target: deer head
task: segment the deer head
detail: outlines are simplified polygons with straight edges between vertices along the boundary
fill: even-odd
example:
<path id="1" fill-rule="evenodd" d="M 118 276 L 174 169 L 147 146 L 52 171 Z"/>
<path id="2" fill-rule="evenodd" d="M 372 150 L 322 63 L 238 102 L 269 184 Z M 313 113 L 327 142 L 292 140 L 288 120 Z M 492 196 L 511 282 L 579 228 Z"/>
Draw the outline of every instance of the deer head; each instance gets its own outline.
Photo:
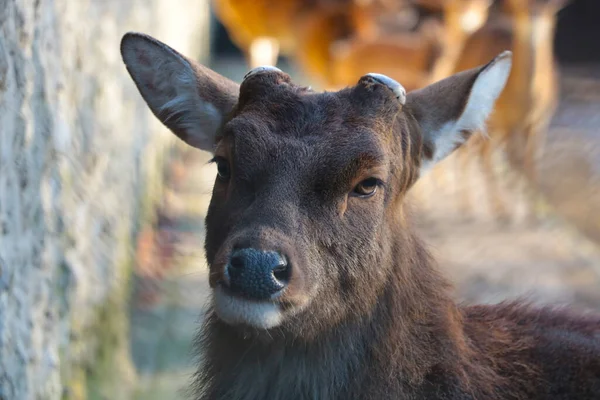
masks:
<path id="1" fill-rule="evenodd" d="M 141 34 L 129 33 L 123 38 L 121 51 L 128 70 L 152 112 L 175 134 L 190 145 L 212 153 L 218 170 L 206 221 L 206 254 L 210 270 L 213 307 L 221 321 L 231 326 L 264 330 L 276 327 L 287 332 L 315 333 L 338 321 L 369 310 L 394 273 L 413 257 L 405 249 L 408 238 L 404 216 L 403 199 L 418 177 L 461 145 L 474 133 L 481 130 L 506 82 L 511 66 L 511 53 L 503 53 L 484 66 L 458 74 L 419 90 L 407 94 L 399 83 L 382 75 L 368 74 L 359 79 L 357 85 L 335 92 L 317 93 L 294 84 L 288 75 L 271 66 L 253 69 L 239 85 L 196 63 L 156 40 Z"/>

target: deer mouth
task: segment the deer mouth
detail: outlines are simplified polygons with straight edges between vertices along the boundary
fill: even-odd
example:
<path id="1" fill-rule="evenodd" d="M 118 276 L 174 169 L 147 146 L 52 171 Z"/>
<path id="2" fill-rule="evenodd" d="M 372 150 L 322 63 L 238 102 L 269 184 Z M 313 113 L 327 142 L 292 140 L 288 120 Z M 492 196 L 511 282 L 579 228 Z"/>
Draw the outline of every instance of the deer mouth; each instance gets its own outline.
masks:
<path id="1" fill-rule="evenodd" d="M 215 311 L 217 315 L 221 320 L 230 325 L 244 325 L 253 327 L 259 329 L 268 329 L 276 327 L 280 325 L 283 319 L 283 311 L 280 305 L 276 302 L 269 300 L 255 300 L 237 296 L 229 292 L 227 288 L 222 285 L 217 285 L 213 291 L 213 302 Z"/>

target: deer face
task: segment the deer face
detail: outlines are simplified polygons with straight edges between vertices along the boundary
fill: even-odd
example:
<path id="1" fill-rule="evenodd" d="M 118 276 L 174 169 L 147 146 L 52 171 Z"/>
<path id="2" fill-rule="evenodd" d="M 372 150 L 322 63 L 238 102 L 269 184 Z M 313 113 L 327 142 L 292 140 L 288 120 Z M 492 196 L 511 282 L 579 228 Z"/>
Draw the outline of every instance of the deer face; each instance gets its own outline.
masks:
<path id="1" fill-rule="evenodd" d="M 247 323 L 260 327 L 278 326 L 287 316 L 297 315 L 305 309 L 315 307 L 329 319 L 336 318 L 345 304 L 337 293 L 347 295 L 369 275 L 374 274 L 367 282 L 378 282 L 384 272 L 380 237 L 386 234 L 386 225 L 391 217 L 386 205 L 396 199 L 417 173 L 411 162 L 411 140 L 402 149 L 402 137 L 393 134 L 405 123 L 399 116 L 402 106 L 396 96 L 404 96 L 399 85 L 397 94 L 371 76 L 364 78 L 356 87 L 334 93 L 316 93 L 294 85 L 287 75 L 278 70 L 268 69 L 249 75 L 241 85 L 238 103 L 220 133 L 214 152 L 219 171 L 206 221 L 207 231 L 206 252 L 211 271 L 211 285 L 215 291 L 215 308 L 225 321 Z"/>
<path id="2" fill-rule="evenodd" d="M 127 34 L 122 41 L 123 58 L 139 90 L 157 117 L 178 136 L 191 145 L 212 152 L 218 171 L 206 220 L 206 253 L 209 266 L 214 309 L 219 318 L 229 325 L 262 329 L 278 328 L 306 335 L 368 309 L 376 300 L 397 264 L 394 258 L 398 256 L 394 237 L 403 234 L 402 201 L 407 191 L 421 174 L 467 140 L 472 133 L 482 127 L 504 85 L 510 69 L 510 53 L 502 54 L 486 66 L 462 73 L 407 95 L 399 84 L 385 76 L 370 74 L 361 78 L 356 86 L 332 93 L 319 93 L 294 85 L 288 75 L 272 67 L 257 68 L 249 73 L 240 86 L 187 59 L 165 45 L 144 35 Z"/>

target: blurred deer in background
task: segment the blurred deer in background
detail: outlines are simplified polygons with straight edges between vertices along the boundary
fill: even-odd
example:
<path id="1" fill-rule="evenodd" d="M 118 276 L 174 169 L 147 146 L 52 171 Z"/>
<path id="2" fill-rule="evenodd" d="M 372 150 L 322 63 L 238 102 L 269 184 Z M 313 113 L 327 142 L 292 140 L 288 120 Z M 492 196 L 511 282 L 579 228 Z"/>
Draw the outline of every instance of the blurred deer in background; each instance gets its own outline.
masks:
<path id="1" fill-rule="evenodd" d="M 354 31 L 360 31 L 362 26 L 367 31 L 371 29 L 370 24 L 365 24 L 364 19 L 369 17 L 369 13 L 362 13 L 362 8 L 351 0 L 347 2 L 332 2 L 335 4 L 327 4 L 307 10 L 299 16 L 295 25 L 297 38 L 297 50 L 294 55 L 294 59 L 306 74 L 320 82 L 325 86 L 334 86 L 335 76 L 331 67 L 331 47 L 333 43 L 341 38 L 350 37 Z"/>
<path id="2" fill-rule="evenodd" d="M 294 46 L 294 34 L 292 28 L 292 22 L 302 6 L 302 1 L 296 0 L 280 0 L 276 1 L 264 0 L 213 0 L 216 15 L 226 28 L 232 40 L 241 50 L 245 52 L 248 63 L 252 68 L 261 65 L 275 65 L 280 52 L 290 53 Z"/>
<path id="3" fill-rule="evenodd" d="M 307 74 L 327 87 L 339 88 L 354 83 L 355 76 L 367 73 L 371 70 L 378 70 L 403 81 L 408 90 L 425 85 L 429 81 L 428 74 L 439 51 L 440 24 L 431 19 L 417 28 L 418 14 L 413 3 L 406 0 L 376 0 L 368 1 L 346 0 L 318 0 L 312 1 L 286 0 L 272 4 L 266 0 L 257 2 L 249 1 L 215 0 L 216 13 L 227 29 L 232 39 L 245 53 L 250 67 L 262 65 L 275 65 L 280 52 L 293 57 Z"/>
<path id="4" fill-rule="evenodd" d="M 529 104 L 527 115 L 520 128 L 512 131 L 509 135 L 509 142 L 512 146 L 509 155 L 518 157 L 515 162 L 523 165 L 525 171 L 529 178 L 535 182 L 537 180 L 536 167 L 537 150 L 543 148 L 544 136 L 549 126 L 558 104 L 559 94 L 559 76 L 558 65 L 553 48 L 555 33 L 557 14 L 570 0 L 530 0 L 525 2 L 520 0 L 506 0 L 512 14 L 515 28 L 515 42 L 522 46 L 523 58 L 527 55 L 525 47 L 529 44 L 529 63 L 524 61 L 519 67 L 525 69 L 519 82 L 527 80 L 529 84 L 528 89 Z M 529 33 L 530 41 L 524 41 L 522 37 Z M 519 149 L 525 149 L 522 159 Z M 525 141 L 523 147 L 521 139 Z"/>
<path id="5" fill-rule="evenodd" d="M 497 173 L 494 171 L 493 152 L 495 148 L 505 149 L 510 163 L 519 170 L 523 170 L 527 178 L 535 184 L 536 178 L 536 155 L 557 106 L 558 96 L 558 74 L 553 49 L 553 43 L 557 12 L 565 5 L 566 0 L 505 0 L 503 12 L 497 8 L 485 25 L 468 37 L 452 73 L 462 70 L 472 68 L 490 59 L 500 50 L 511 50 L 513 54 L 513 67 L 505 89 L 498 101 L 495 112 L 491 116 L 488 126 L 490 138 L 479 138 L 457 153 L 463 169 L 475 153 L 480 158 L 494 213 L 498 216 L 504 217 L 508 213 L 501 199 L 502 190 L 499 185 Z M 468 202 L 464 199 L 463 206 L 468 207 Z"/>
<path id="6" fill-rule="evenodd" d="M 299 55 L 301 60 L 307 60 L 306 66 L 315 70 L 316 75 L 324 76 L 326 68 L 322 63 L 328 59 L 329 45 L 336 39 L 347 35 L 351 32 L 374 29 L 372 18 L 372 9 L 382 8 L 382 3 L 391 3 L 384 0 L 365 1 L 349 0 L 315 0 L 311 1 L 295 0 L 281 0 L 277 1 L 263 0 L 214 0 L 215 12 L 228 31 L 234 43 L 244 51 L 249 64 L 252 68 L 262 65 L 275 65 L 280 53 L 288 55 Z"/>
<path id="7" fill-rule="evenodd" d="M 314 8 L 300 17 L 296 25 L 298 41 L 295 58 L 302 67 L 304 71 L 327 87 L 336 89 L 353 84 L 356 76 L 365 74 L 372 70 L 378 70 L 398 79 L 402 78 L 404 86 L 410 89 L 423 86 L 426 82 L 423 72 L 427 70 L 434 59 L 437 39 L 435 30 L 431 24 L 420 27 L 416 26 L 419 21 L 418 15 L 413 5 L 406 1 L 386 1 L 381 0 L 367 2 L 351 1 L 337 2 L 337 7 L 326 7 Z"/>
<path id="8" fill-rule="evenodd" d="M 429 83 L 443 79 L 454 73 L 468 38 L 485 24 L 488 18 L 488 10 L 492 4 L 493 0 L 418 0 L 419 3 L 426 7 L 441 10 L 443 14 L 442 50 L 434 65 L 433 69 L 429 75 Z"/>
<path id="9" fill-rule="evenodd" d="M 386 3 L 386 7 L 376 9 L 377 13 L 369 19 L 378 28 L 369 30 L 368 35 L 363 31 L 337 42 L 331 50 L 334 75 L 339 86 L 351 84 L 354 76 L 367 73 L 372 70 L 378 70 L 395 79 L 401 80 L 408 90 L 415 89 L 444 78 L 452 74 L 467 38 L 485 23 L 492 0 L 398 0 Z M 430 14 L 422 12 L 426 9 Z"/>
<path id="10" fill-rule="evenodd" d="M 407 90 L 413 90 L 425 86 L 429 81 L 429 74 L 440 52 L 441 46 L 442 26 L 440 22 L 433 18 L 424 18 L 421 22 L 412 5 L 389 13 L 385 13 L 379 16 L 381 20 L 388 19 L 403 22 L 395 24 L 388 24 L 380 23 L 378 30 L 368 35 L 363 35 L 356 33 L 349 37 L 335 42 L 330 49 L 331 67 L 333 78 L 331 82 L 339 88 L 351 84 L 355 76 L 360 76 L 375 70 L 380 71 L 386 75 L 402 81 Z"/>

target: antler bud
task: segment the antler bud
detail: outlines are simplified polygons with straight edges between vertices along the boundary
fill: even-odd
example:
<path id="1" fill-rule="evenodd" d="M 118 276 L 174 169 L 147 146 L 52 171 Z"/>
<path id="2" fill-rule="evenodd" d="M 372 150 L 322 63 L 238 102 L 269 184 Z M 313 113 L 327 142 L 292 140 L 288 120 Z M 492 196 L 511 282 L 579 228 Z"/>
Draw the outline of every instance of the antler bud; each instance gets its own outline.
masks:
<path id="1" fill-rule="evenodd" d="M 255 75 L 268 72 L 275 72 L 284 73 L 281 70 L 273 66 L 260 66 L 255 68 L 254 68 L 245 74 L 243 80 L 245 80 Z"/>
<path id="2" fill-rule="evenodd" d="M 406 90 L 401 84 L 387 76 L 381 74 L 375 73 L 369 73 L 361 78 L 361 81 L 369 78 L 377 83 L 382 84 L 388 87 L 393 92 L 400 104 L 404 105 L 406 102 Z"/>

